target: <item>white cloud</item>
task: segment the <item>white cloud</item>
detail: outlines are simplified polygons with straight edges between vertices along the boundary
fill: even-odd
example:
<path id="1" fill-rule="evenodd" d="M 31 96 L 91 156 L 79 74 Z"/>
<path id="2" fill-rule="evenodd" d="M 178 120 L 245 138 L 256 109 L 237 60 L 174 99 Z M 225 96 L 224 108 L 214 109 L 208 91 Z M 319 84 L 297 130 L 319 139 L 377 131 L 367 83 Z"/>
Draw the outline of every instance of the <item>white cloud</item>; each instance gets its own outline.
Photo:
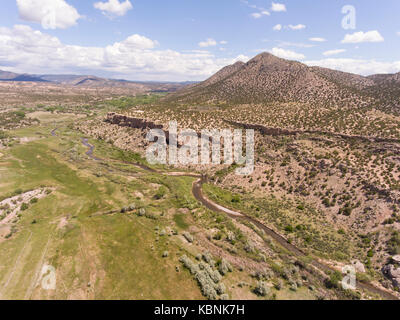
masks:
<path id="1" fill-rule="evenodd" d="M 59 28 L 64 29 L 76 25 L 77 21 L 81 16 L 75 8 L 63 0 L 17 0 L 17 4 L 19 12 L 19 17 L 23 20 L 41 24 L 44 29 L 54 29 Z"/>
<path id="2" fill-rule="evenodd" d="M 356 32 L 352 34 L 346 34 L 345 37 L 342 41 L 342 43 L 359 43 L 370 42 L 374 43 L 378 42 L 382 42 L 385 40 L 377 30 L 373 30 L 375 31 L 364 32 L 360 31 L 361 32 Z"/>
<path id="3" fill-rule="evenodd" d="M 271 14 L 267 11 L 264 10 L 259 12 L 253 13 L 251 15 L 254 19 L 258 19 L 264 16 L 268 16 Z"/>
<path id="4" fill-rule="evenodd" d="M 359 74 L 367 76 L 368 75 L 386 73 L 396 73 L 400 71 L 400 61 L 387 62 L 372 60 L 346 59 L 332 58 L 327 59 L 318 60 L 310 61 L 305 61 L 306 64 L 312 66 L 318 66 L 352 73 Z"/>
<path id="5" fill-rule="evenodd" d="M 275 47 L 270 52 L 274 55 L 281 58 L 293 60 L 300 60 L 305 59 L 305 56 L 303 54 L 297 53 L 293 51 Z"/>
<path id="6" fill-rule="evenodd" d="M 115 43 L 126 48 L 130 50 L 131 49 L 143 49 L 141 50 L 147 49 L 151 49 L 155 48 L 158 44 L 158 42 L 137 34 L 134 34 L 129 37 L 125 40 L 119 43 Z"/>
<path id="7" fill-rule="evenodd" d="M 400 32 L 395 33 L 399 36 L 400 36 Z"/>
<path id="8" fill-rule="evenodd" d="M 215 46 L 217 45 L 217 41 L 211 38 L 209 38 L 205 41 L 201 42 L 198 43 L 199 47 L 208 47 Z"/>
<path id="9" fill-rule="evenodd" d="M 108 0 L 108 2 L 98 2 L 94 3 L 94 8 L 101 10 L 104 13 L 119 16 L 124 16 L 127 12 L 133 8 L 132 3 L 128 0 L 119 2 L 119 0 Z"/>
<path id="10" fill-rule="evenodd" d="M 228 41 L 222 40 L 224 41 L 220 41 L 221 46 L 222 45 L 224 45 L 228 44 Z"/>
<path id="11" fill-rule="evenodd" d="M 317 42 L 324 42 L 328 41 L 324 38 L 316 37 L 312 38 L 309 38 L 310 41 Z"/>
<path id="12" fill-rule="evenodd" d="M 283 26 L 280 24 L 278 24 L 273 27 L 274 32 L 275 31 L 280 31 L 283 29 L 289 30 L 287 29 L 294 30 L 301 30 L 306 28 L 306 26 L 302 24 L 295 25 L 291 25 Z M 310 38 L 311 41 L 319 41 L 321 42 L 326 40 L 322 38 L 321 38 Z"/>
<path id="13" fill-rule="evenodd" d="M 290 47 L 307 48 L 311 48 L 316 46 L 314 44 L 302 43 L 292 42 L 282 41 L 278 40 L 278 46 L 281 47 Z"/>
<path id="14" fill-rule="evenodd" d="M 344 49 L 338 49 L 334 50 L 331 50 L 323 52 L 323 55 L 326 56 L 330 56 L 335 55 L 346 52 L 346 50 Z"/>
<path id="15" fill-rule="evenodd" d="M 17 25 L 12 28 L 0 27 L 0 69 L 6 68 L 10 71 L 22 73 L 26 72 L 38 74 L 49 73 L 62 73 L 93 74 L 101 76 L 134 80 L 156 80 L 160 81 L 203 80 L 225 66 L 240 60 L 246 62 L 249 58 L 245 56 L 239 56 L 235 58 L 217 58 L 208 51 L 181 52 L 172 50 L 157 50 L 157 42 L 140 35 L 132 35 L 123 41 L 114 43 L 104 47 L 92 47 L 63 44 L 58 38 L 24 25 Z"/>
<path id="16" fill-rule="evenodd" d="M 288 28 L 292 30 L 301 30 L 306 28 L 306 26 L 302 24 L 297 24 L 299 25 L 289 25 Z"/>
<path id="17" fill-rule="evenodd" d="M 284 4 L 276 3 L 272 2 L 271 11 L 278 12 L 285 12 L 286 10 L 286 6 Z"/>

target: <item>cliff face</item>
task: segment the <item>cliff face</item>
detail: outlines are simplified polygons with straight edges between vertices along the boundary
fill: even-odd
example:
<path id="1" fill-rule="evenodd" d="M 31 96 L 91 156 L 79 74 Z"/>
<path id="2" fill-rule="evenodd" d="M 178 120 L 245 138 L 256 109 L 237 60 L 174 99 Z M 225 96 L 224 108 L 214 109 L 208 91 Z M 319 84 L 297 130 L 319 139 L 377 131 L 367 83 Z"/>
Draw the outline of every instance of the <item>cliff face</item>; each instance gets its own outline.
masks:
<path id="1" fill-rule="evenodd" d="M 143 136 L 145 137 L 148 130 L 155 129 L 159 129 L 163 131 L 166 137 L 167 142 L 169 145 L 169 132 L 164 129 L 163 125 L 157 124 L 153 122 L 142 119 L 130 117 L 111 112 L 107 114 L 107 119 L 106 117 L 105 122 L 110 124 L 117 125 L 121 127 L 126 127 L 143 130 Z"/>
<path id="2" fill-rule="evenodd" d="M 116 125 L 126 127 L 146 130 L 144 129 L 159 129 L 163 130 L 163 126 L 161 125 L 155 124 L 154 122 L 141 119 L 137 118 L 129 117 L 127 116 L 114 113 L 108 113 L 105 122 Z"/>

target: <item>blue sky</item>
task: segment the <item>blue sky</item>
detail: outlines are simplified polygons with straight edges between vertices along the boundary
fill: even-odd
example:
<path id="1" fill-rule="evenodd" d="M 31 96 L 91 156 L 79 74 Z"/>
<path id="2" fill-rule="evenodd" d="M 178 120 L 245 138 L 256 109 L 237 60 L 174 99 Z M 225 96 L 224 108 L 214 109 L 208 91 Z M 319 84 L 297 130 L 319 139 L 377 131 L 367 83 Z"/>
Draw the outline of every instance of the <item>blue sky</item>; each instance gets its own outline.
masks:
<path id="1" fill-rule="evenodd" d="M 262 51 L 267 51 L 284 58 L 301 61 L 310 65 L 318 65 L 361 74 L 400 72 L 400 20 L 398 16 L 400 9 L 400 0 L 344 0 L 289 0 L 283 1 L 247 0 L 2 0 L 2 9 L 0 13 L 0 69 L 17 72 L 93 74 L 101 76 L 134 80 L 170 80 L 174 81 L 203 80 L 224 66 L 239 60 L 246 61 Z M 353 6 L 356 20 L 344 29 L 342 19 L 353 11 L 342 14 L 343 6 Z"/>

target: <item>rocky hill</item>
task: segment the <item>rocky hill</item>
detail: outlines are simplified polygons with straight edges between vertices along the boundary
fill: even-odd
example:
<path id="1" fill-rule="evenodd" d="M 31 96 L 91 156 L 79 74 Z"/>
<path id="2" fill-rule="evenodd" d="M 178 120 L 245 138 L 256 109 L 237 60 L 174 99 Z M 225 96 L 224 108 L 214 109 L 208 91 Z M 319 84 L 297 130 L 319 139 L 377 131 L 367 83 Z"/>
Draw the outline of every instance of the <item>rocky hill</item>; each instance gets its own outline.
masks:
<path id="1" fill-rule="evenodd" d="M 367 103 L 371 100 L 363 96 L 361 89 L 374 85 L 374 81 L 364 77 L 332 70 L 314 67 L 309 67 L 299 62 L 282 59 L 267 53 L 262 53 L 246 63 L 239 63 L 226 67 L 207 80 L 199 84 L 183 89 L 176 93 L 166 97 L 165 102 L 192 103 L 205 103 L 218 104 L 222 103 L 239 104 L 274 102 L 293 102 L 327 104 L 333 105 L 347 103 Z"/>

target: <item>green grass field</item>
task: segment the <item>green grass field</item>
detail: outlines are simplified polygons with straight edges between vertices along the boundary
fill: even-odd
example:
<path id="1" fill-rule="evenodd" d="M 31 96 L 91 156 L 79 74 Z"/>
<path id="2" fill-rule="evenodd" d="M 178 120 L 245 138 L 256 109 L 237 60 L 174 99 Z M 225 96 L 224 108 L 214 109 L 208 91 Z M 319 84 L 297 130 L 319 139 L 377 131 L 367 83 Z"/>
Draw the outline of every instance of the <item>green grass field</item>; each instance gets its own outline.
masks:
<path id="1" fill-rule="evenodd" d="M 53 190 L 50 194 L 29 206 L 13 224 L 15 231 L 9 239 L 0 239 L 0 298 L 10 299 L 202 299 L 196 283 L 187 272 L 177 272 L 178 259 L 185 250 L 180 240 L 172 237 L 156 235 L 155 228 L 175 227 L 174 221 L 163 217 L 163 213 L 175 203 L 194 202 L 186 185 L 192 183 L 184 178 L 163 177 L 156 174 L 149 174 L 131 165 L 115 162 L 119 160 L 138 160 L 135 155 L 127 155 L 103 144 L 100 150 L 103 156 L 110 156 L 114 161 L 95 162 L 85 155 L 86 149 L 81 143 L 79 134 L 61 126 L 56 136 L 51 136 L 52 125 L 42 122 L 42 126 L 32 127 L 11 132 L 13 136 L 28 139 L 2 151 L 0 162 L 0 199 L 11 197 L 17 190 L 27 191 L 44 188 Z M 39 275 L 43 264 L 53 265 L 57 271 L 57 289 L 48 291 L 41 289 Z M 133 203 L 153 214 L 149 217 L 140 217 L 134 213 L 119 213 L 120 209 Z M 158 190 L 155 185 L 165 185 L 166 195 L 163 199 L 153 201 Z M 187 227 L 182 218 L 178 218 L 175 223 L 178 229 Z M 161 256 L 166 249 L 170 253 L 166 259 Z M 111 211 L 118 211 L 113 214 L 105 214 Z M 172 185 L 176 186 L 171 194 Z"/>

